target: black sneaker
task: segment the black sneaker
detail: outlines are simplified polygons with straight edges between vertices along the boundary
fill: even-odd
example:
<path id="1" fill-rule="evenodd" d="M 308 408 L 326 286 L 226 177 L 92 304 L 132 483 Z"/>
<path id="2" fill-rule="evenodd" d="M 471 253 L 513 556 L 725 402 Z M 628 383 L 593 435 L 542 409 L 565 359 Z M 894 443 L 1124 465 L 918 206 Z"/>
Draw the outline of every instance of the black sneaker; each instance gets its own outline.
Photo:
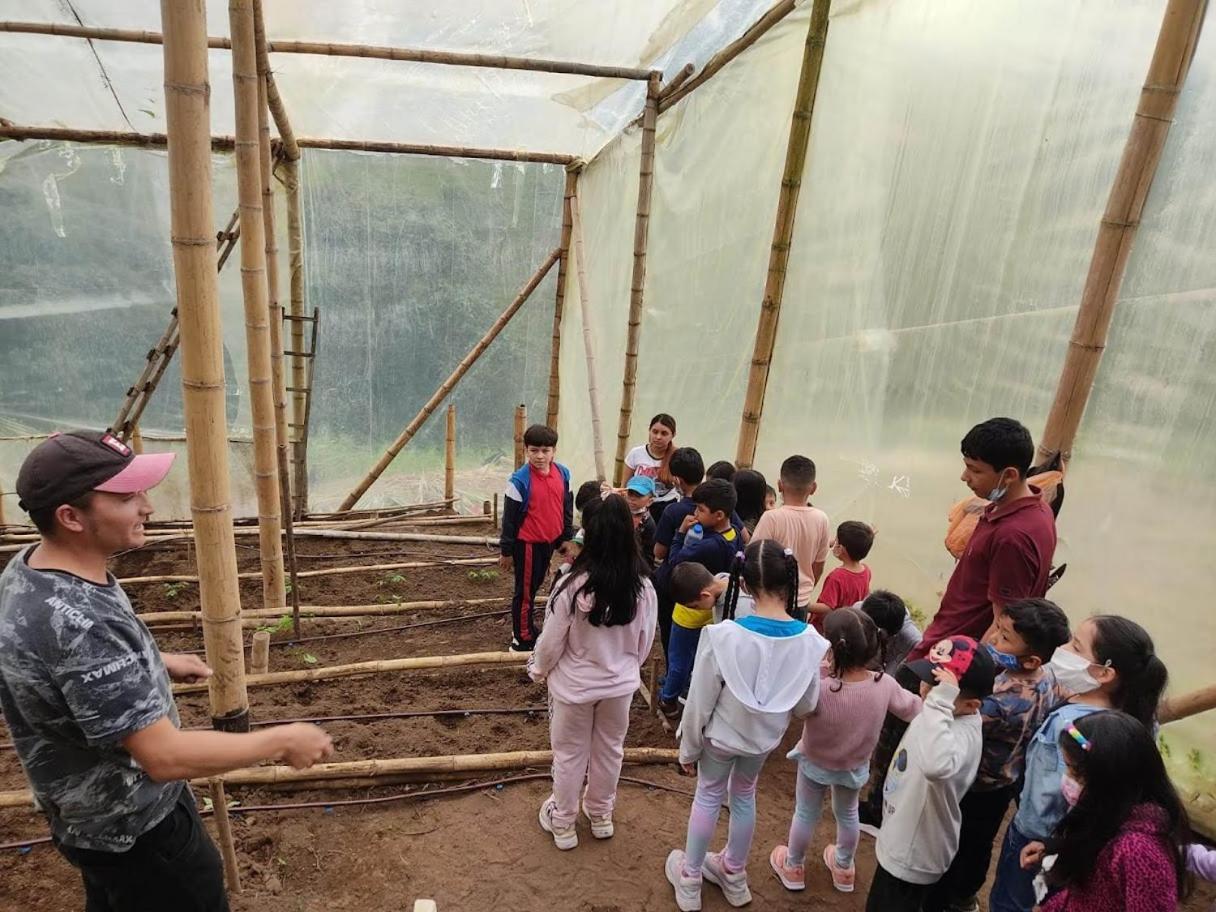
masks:
<path id="1" fill-rule="evenodd" d="M 521 642 L 513 639 L 507 650 L 513 652 L 531 652 L 534 648 L 533 644 Z"/>
<path id="2" fill-rule="evenodd" d="M 660 698 L 658 701 L 658 709 L 660 713 L 667 722 L 673 725 L 677 725 L 680 721 L 683 708 L 678 700 L 667 701 Z"/>

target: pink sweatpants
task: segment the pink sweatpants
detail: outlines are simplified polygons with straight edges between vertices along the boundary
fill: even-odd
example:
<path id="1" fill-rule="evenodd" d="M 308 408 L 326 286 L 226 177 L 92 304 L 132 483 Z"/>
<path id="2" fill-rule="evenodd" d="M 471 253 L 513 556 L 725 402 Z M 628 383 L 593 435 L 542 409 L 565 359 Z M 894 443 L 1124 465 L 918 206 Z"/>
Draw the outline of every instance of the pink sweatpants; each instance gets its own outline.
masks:
<path id="1" fill-rule="evenodd" d="M 557 827 L 573 826 L 578 816 L 580 794 L 586 781 L 585 805 L 588 813 L 597 816 L 611 814 L 614 807 L 633 694 L 589 703 L 573 704 L 551 699 L 550 714 L 551 745 L 554 755 L 552 773 L 555 808 L 551 818 Z"/>

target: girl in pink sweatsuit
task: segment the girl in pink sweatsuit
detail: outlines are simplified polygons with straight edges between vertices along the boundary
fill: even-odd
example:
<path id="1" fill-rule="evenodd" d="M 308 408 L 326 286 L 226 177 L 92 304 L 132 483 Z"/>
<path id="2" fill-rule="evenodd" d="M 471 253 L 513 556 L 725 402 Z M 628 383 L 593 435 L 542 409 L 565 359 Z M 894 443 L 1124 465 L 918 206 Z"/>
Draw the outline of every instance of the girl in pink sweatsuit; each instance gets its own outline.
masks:
<path id="1" fill-rule="evenodd" d="M 538 819 L 560 850 L 577 847 L 576 823 L 580 793 L 587 782 L 582 808 L 596 839 L 613 836 L 612 814 L 622 761 L 632 699 L 641 682 L 640 668 L 651 650 L 657 623 L 657 602 L 637 541 L 629 507 L 620 495 L 608 495 L 599 508 L 587 516 L 583 549 L 550 597 L 544 627 L 529 661 L 528 672 L 535 681 L 547 680 L 550 702 L 550 734 L 553 753 L 553 793 L 541 806 Z"/>

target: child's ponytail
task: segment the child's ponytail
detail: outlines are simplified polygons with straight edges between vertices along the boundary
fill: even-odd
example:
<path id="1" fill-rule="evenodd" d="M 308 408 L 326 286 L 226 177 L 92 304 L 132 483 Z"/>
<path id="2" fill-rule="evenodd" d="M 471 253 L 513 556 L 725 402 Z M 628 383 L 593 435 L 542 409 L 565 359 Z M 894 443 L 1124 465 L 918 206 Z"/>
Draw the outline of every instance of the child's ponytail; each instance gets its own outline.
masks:
<path id="1" fill-rule="evenodd" d="M 869 616 L 858 610 L 850 607 L 842 607 L 829 613 L 824 622 L 824 634 L 831 647 L 832 665 L 830 677 L 836 680 L 832 687 L 834 693 L 843 688 L 843 677 L 846 672 L 860 668 L 869 668 L 875 656 L 879 654 L 880 644 L 878 629 Z M 880 670 L 877 677 L 881 677 Z"/>
<path id="2" fill-rule="evenodd" d="M 1151 730 L 1155 720 L 1158 704 L 1168 681 L 1168 672 L 1165 665 L 1156 654 L 1154 644 L 1148 633 L 1137 623 L 1121 616 L 1103 615 L 1092 618 L 1094 624 L 1093 651 L 1098 663 L 1107 665 L 1117 673 L 1116 684 L 1111 697 L 1114 708 L 1119 709 L 1134 717 Z"/>
<path id="3" fill-rule="evenodd" d="M 799 570 L 797 560 L 791 549 L 786 548 L 784 554 L 786 573 L 787 601 L 786 611 L 791 617 L 795 616 L 798 605 L 799 583 Z"/>
<path id="4" fill-rule="evenodd" d="M 724 598 L 724 609 L 723 614 L 724 620 L 734 620 L 740 589 L 740 580 L 744 563 L 744 552 L 736 552 L 730 564 L 727 589 Z"/>
<path id="5" fill-rule="evenodd" d="M 761 592 L 780 597 L 786 604 L 788 613 L 792 616 L 791 608 L 797 608 L 798 584 L 798 564 L 791 551 L 784 549 L 774 540 L 752 540 L 743 553 L 737 554 L 732 569 L 732 585 L 735 585 L 735 575 L 737 570 L 753 596 Z M 733 604 L 728 597 L 728 605 L 733 618 Z"/>

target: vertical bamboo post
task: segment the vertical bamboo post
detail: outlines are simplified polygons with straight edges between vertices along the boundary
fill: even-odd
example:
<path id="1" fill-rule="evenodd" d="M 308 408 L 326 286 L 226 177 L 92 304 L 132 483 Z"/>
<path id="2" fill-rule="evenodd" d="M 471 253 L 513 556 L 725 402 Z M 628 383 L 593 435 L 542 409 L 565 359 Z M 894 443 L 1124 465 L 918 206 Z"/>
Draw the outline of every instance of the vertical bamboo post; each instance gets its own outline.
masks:
<path id="1" fill-rule="evenodd" d="M 250 673 L 255 675 L 268 673 L 269 657 L 270 632 L 266 630 L 257 630 L 253 635 L 252 639 L 250 669 Z"/>
<path id="2" fill-rule="evenodd" d="M 527 418 L 526 404 L 521 403 L 516 408 L 514 414 L 514 451 L 513 455 L 515 468 L 523 465 L 525 448 L 524 440 Z"/>
<path id="3" fill-rule="evenodd" d="M 445 441 L 445 466 L 444 499 L 449 510 L 454 512 L 455 490 L 456 425 L 456 407 L 454 403 L 448 405 Z"/>
<path id="4" fill-rule="evenodd" d="M 1179 95 L 1186 80 L 1206 10 L 1207 0 L 1168 0 L 1151 63 L 1101 222 L 1062 372 L 1038 450 L 1039 465 L 1059 454 L 1065 467 L 1071 458 L 1073 445 L 1104 350 L 1128 258 L 1159 161 L 1167 139 Z"/>
<path id="5" fill-rule="evenodd" d="M 5 517 L 4 496 L 3 485 L 0 485 L 0 529 L 7 525 Z"/>
<path id="6" fill-rule="evenodd" d="M 183 408 L 188 441 L 187 454 L 207 663 L 214 670 L 209 682 L 210 708 L 214 727 L 246 731 L 249 724 L 237 571 L 230 502 L 224 370 L 214 250 L 215 238 L 212 204 L 207 35 L 204 4 L 161 0 L 173 252 L 182 355 Z"/>
<path id="7" fill-rule="evenodd" d="M 242 890 L 234 843 L 231 828 L 223 779 L 213 777 L 209 782 L 209 788 L 228 890 L 235 894 L 240 894 Z"/>
<path id="8" fill-rule="evenodd" d="M 254 39 L 257 76 L 257 114 L 259 145 L 259 171 L 261 187 L 267 286 L 272 397 L 275 429 L 275 459 L 279 498 L 279 514 L 283 531 L 288 584 L 285 588 L 292 602 L 293 634 L 299 636 L 299 597 L 291 498 L 288 449 L 289 438 L 284 382 L 282 328 L 283 312 L 279 299 L 278 247 L 275 224 L 268 86 L 270 75 L 261 0 L 253 0 Z"/>
<path id="9" fill-rule="evenodd" d="M 799 193 L 808 149 L 815 101 L 829 23 L 831 0 L 815 0 L 806 39 L 787 145 L 787 150 L 766 280 L 756 334 L 737 446 L 736 463 L 740 468 L 751 467 L 754 460 L 767 384 L 777 333 Z"/>
<path id="10" fill-rule="evenodd" d="M 499 528 L 499 494 L 495 491 L 492 501 L 492 523 L 494 528 Z"/>
<path id="11" fill-rule="evenodd" d="M 284 184 L 287 192 L 287 233 L 289 257 L 291 333 L 291 351 L 298 353 L 291 358 L 292 424 L 296 427 L 292 448 L 294 509 L 296 516 L 302 517 L 307 513 L 308 487 L 306 442 L 303 433 L 306 422 L 306 413 L 308 381 L 306 359 L 303 354 L 305 341 L 304 322 L 305 294 L 302 234 L 302 208 L 300 194 L 299 161 L 288 158 L 283 163 Z"/>
<path id="12" fill-rule="evenodd" d="M 598 481 L 607 480 L 600 409 L 594 339 L 591 322 L 590 287 L 586 272 L 586 260 L 582 229 L 580 202 L 576 193 L 571 202 L 573 255 L 578 287 L 585 360 L 588 382 L 594 463 Z"/>
<path id="13" fill-rule="evenodd" d="M 522 306 L 558 260 L 560 252 L 556 247 L 529 278 L 513 300 L 484 335 L 470 350 L 447 379 L 443 381 L 417 414 L 389 447 L 386 452 L 342 503 L 338 512 L 349 511 L 388 466 L 400 451 L 411 439 L 464 375 L 484 352 Z"/>
<path id="14" fill-rule="evenodd" d="M 262 595 L 265 609 L 284 605 L 285 591 L 280 496 L 278 479 L 269 304 L 268 299 L 265 230 L 260 172 L 259 99 L 253 7 L 251 0 L 230 0 L 229 9 L 236 122 L 235 152 L 242 231 L 240 240 L 242 285 L 249 369 L 250 401 L 254 447 L 254 474 L 258 508 L 260 553 L 263 576 Z"/>
<path id="15" fill-rule="evenodd" d="M 645 281 L 650 212 L 653 183 L 656 125 L 661 73 L 651 73 L 643 117 L 640 155 L 639 190 L 635 224 L 635 237 L 624 372 L 615 463 L 616 485 L 624 484 L 626 472 L 624 461 L 628 448 L 636 386 L 637 365 Z"/>
<path id="16" fill-rule="evenodd" d="M 142 435 L 138 424 L 132 426 L 130 440 L 132 451 L 136 454 L 142 454 L 144 450 Z"/>
<path id="17" fill-rule="evenodd" d="M 567 267 L 572 229 L 571 203 L 575 190 L 577 171 L 569 166 L 566 173 L 561 234 L 559 247 L 560 253 L 558 268 L 552 335 L 548 401 L 545 425 L 557 429 L 560 399 L 560 355 L 561 333 L 567 277 Z"/>

